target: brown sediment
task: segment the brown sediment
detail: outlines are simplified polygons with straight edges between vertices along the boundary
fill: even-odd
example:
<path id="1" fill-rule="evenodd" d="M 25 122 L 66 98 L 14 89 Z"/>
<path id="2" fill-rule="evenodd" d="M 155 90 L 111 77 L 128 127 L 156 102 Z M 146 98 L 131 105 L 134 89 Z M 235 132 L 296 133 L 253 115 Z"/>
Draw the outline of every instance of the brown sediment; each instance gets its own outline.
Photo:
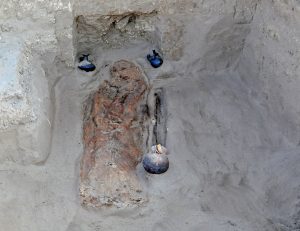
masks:
<path id="1" fill-rule="evenodd" d="M 111 205 L 124 206 L 139 203 L 144 200 L 141 194 L 141 189 L 135 172 L 136 166 L 139 162 L 143 151 L 142 147 L 143 145 L 144 122 L 147 116 L 143 111 L 143 104 L 147 98 L 148 86 L 142 73 L 139 68 L 132 63 L 124 60 L 115 63 L 111 69 L 111 78 L 102 84 L 96 93 L 91 96 L 85 108 L 85 119 L 83 127 L 83 139 L 85 147 L 81 163 L 81 179 L 80 192 L 83 205 L 87 206 L 98 207 L 105 205 Z"/>

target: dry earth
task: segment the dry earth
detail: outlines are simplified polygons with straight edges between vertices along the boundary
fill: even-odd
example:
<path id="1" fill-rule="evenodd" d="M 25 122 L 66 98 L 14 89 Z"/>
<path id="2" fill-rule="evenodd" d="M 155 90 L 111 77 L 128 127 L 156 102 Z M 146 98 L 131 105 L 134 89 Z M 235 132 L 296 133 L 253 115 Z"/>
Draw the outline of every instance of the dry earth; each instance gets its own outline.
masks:
<path id="1" fill-rule="evenodd" d="M 0 2 L 0 226 L 0 230 L 15 231 L 56 231 L 149 230 L 277 231 L 295 231 L 300 229 L 300 93 L 300 1 L 264 0 L 212 0 L 208 1 L 178 0 L 119 0 L 113 1 L 89 0 L 8 0 Z M 142 134 L 148 139 L 137 141 L 127 153 L 133 161 L 129 168 L 134 180 L 142 190 L 146 202 L 133 206 L 117 206 L 94 208 L 82 206 L 80 192 L 80 170 L 85 151 L 89 149 L 84 131 L 87 121 L 85 107 L 91 98 L 110 81 L 110 73 L 115 62 L 126 59 L 137 66 L 145 78 L 147 89 L 148 118 L 138 118 L 148 129 L 141 127 L 129 131 L 137 135 Z M 158 176 L 146 174 L 138 160 L 140 155 L 157 142 L 163 143 L 169 150 L 170 168 L 166 173 Z M 93 73 L 86 73 L 76 69 L 78 58 L 82 52 L 88 52 L 98 69 Z M 164 65 L 154 70 L 144 57 L 153 49 L 157 49 L 164 57 Z M 143 117 L 137 106 L 134 110 L 138 117 Z"/>

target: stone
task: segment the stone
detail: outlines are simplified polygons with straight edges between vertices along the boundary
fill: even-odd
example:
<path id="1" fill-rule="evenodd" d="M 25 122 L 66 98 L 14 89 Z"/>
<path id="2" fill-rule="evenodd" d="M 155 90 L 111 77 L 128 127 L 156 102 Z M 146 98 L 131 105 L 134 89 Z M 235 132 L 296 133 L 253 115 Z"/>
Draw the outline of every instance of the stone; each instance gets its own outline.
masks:
<path id="1" fill-rule="evenodd" d="M 30 47 L 25 45 L 22 40 L 12 39 L 8 42 L 0 43 L 0 48 L 1 52 L 0 57 L 0 135 L 0 144 L 1 148 L 0 153 L 0 164 L 9 161 L 24 165 L 35 164 L 39 164 L 43 162 L 47 159 L 49 153 L 51 141 L 51 123 L 52 119 L 51 110 L 51 102 L 48 82 L 44 71 L 41 65 L 41 60 L 36 60 Z"/>
<path id="2" fill-rule="evenodd" d="M 146 80 L 140 69 L 133 63 L 123 60 L 117 62 L 112 66 L 110 79 L 105 81 L 94 94 L 90 98 L 85 106 L 83 131 L 84 153 L 81 162 L 81 173 L 80 192 L 82 205 L 92 207 L 110 206 L 113 205 L 120 207 L 139 204 L 146 200 L 141 193 L 142 190 L 135 172 L 137 165 L 141 160 L 143 149 L 144 136 L 145 122 L 147 118 L 147 113 L 143 112 L 143 106 L 146 99 L 149 88 Z"/>

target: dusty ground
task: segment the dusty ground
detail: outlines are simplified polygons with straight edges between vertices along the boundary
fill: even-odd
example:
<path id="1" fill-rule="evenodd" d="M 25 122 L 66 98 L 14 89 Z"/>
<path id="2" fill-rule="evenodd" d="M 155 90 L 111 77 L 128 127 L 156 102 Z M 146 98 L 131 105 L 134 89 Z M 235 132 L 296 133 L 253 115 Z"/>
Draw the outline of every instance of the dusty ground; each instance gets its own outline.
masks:
<path id="1" fill-rule="evenodd" d="M 145 60 L 146 53 L 154 46 L 146 41 L 140 41 L 119 49 L 105 49 L 101 47 L 93 51 L 92 57 L 98 67 L 96 73 L 88 74 L 81 72 L 65 61 L 57 59 L 46 68 L 46 74 L 51 84 L 51 96 L 54 100 L 51 149 L 47 159 L 37 165 L 23 165 L 13 161 L 0 162 L 0 229 L 11 231 L 56 231 L 149 230 L 206 230 L 251 231 L 272 230 L 291 231 L 300 230 L 300 160 L 299 79 L 299 4 L 295 0 L 291 3 L 260 1 L 255 10 L 255 14 L 248 8 L 237 7 L 225 17 L 218 16 L 218 10 L 207 4 L 203 15 L 179 16 L 176 20 L 184 22 L 183 50 L 179 59 L 166 58 L 163 66 L 155 71 Z M 83 103 L 104 79 L 108 78 L 110 65 L 121 58 L 139 63 L 154 88 L 164 88 L 165 93 L 167 133 L 166 145 L 169 150 L 170 169 L 162 176 L 147 175 L 139 164 L 136 171 L 149 201 L 140 207 L 120 209 L 114 208 L 88 209 L 80 206 L 79 189 L 79 166 L 83 151 L 82 137 Z"/>
<path id="2" fill-rule="evenodd" d="M 218 74 L 203 73 L 195 71 L 166 80 L 153 79 L 154 86 L 163 86 L 166 91 L 168 118 L 167 146 L 170 151 L 170 170 L 161 176 L 146 176 L 139 165 L 138 172 L 148 194 L 149 202 L 143 206 L 135 209 L 115 209 L 89 210 L 81 208 L 79 196 L 79 163 L 83 152 L 82 141 L 82 103 L 97 84 L 107 74 L 109 67 L 102 66 L 101 72 L 93 76 L 71 69 L 63 74 L 55 86 L 56 104 L 53 142 L 50 155 L 44 165 L 33 167 L 22 167 L 10 164 L 1 167 L 2 182 L 1 187 L 1 211 L 5 212 L 1 215 L 0 223 L 8 230 L 68 230 L 72 231 L 87 230 L 140 230 L 141 226 L 145 230 L 197 230 L 201 229 L 212 230 L 274 230 L 272 218 L 280 207 L 281 194 L 285 194 L 287 190 L 297 186 L 299 182 L 299 149 L 285 141 L 281 131 L 271 124 L 271 120 L 263 116 L 264 112 L 257 103 L 250 100 L 246 86 L 235 72 L 222 72 Z M 142 54 L 143 49 L 133 49 L 116 51 L 117 57 L 130 54 L 133 59 Z M 109 63 L 116 57 L 113 55 L 98 63 Z M 272 142 L 278 139 L 283 141 L 279 150 L 278 144 Z M 147 67 L 148 63 L 141 63 Z"/>

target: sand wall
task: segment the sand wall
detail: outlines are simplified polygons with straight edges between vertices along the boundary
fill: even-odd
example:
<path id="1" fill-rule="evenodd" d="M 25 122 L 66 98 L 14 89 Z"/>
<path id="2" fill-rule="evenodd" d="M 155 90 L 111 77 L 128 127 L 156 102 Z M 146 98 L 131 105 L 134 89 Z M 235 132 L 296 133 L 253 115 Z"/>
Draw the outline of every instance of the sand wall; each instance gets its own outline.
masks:
<path id="1" fill-rule="evenodd" d="M 279 150 L 288 146 L 294 147 L 299 145 L 299 96 L 300 78 L 299 52 L 300 42 L 299 38 L 300 34 L 300 21 L 299 14 L 300 6 L 297 1 L 262 1 L 258 6 L 251 27 L 251 32 L 247 38 L 244 48 L 237 67 L 238 72 L 242 80 L 247 86 L 251 99 L 259 105 L 259 113 L 269 120 L 265 124 L 268 131 L 274 128 L 281 132 L 280 136 L 269 136 L 269 145 L 275 150 Z M 282 230 L 293 230 L 299 228 L 299 196 L 298 192 L 299 186 L 296 179 L 298 175 L 293 172 L 292 168 L 297 168 L 297 162 L 295 158 L 298 154 L 290 154 L 282 152 L 279 154 L 273 154 L 274 159 L 269 161 L 273 169 L 277 169 L 273 177 L 268 176 L 259 187 L 263 188 L 266 192 L 265 196 L 270 213 L 272 213 L 276 221 L 283 222 Z M 280 168 L 276 159 L 282 157 L 282 165 Z M 292 161 L 294 158 L 294 164 L 286 162 Z"/>

